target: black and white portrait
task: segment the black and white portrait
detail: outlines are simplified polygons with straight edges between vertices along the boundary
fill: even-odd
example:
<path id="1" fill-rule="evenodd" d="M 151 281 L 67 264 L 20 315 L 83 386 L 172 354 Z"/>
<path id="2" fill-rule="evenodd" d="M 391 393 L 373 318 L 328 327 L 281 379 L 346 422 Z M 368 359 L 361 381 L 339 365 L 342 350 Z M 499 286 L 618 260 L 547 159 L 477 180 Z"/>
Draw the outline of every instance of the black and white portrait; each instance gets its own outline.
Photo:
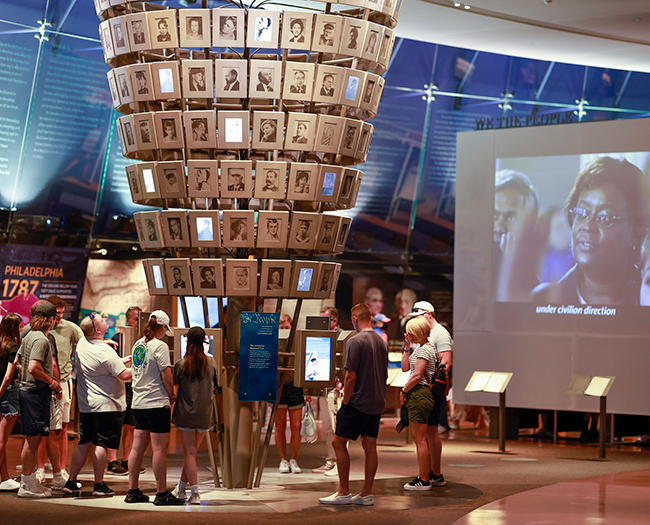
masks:
<path id="1" fill-rule="evenodd" d="M 172 288 L 177 289 L 182 289 L 187 287 L 186 282 L 183 280 L 181 268 L 176 266 L 172 268 L 172 273 L 173 279 Z"/>
<path id="2" fill-rule="evenodd" d="M 199 266 L 201 279 L 200 284 L 200 288 L 212 289 L 216 289 L 217 283 L 215 277 L 214 268 L 211 266 Z"/>
<path id="3" fill-rule="evenodd" d="M 196 191 L 201 192 L 209 191 L 211 184 L 210 180 L 211 176 L 209 168 L 196 168 L 195 173 L 195 187 Z"/>
<path id="4" fill-rule="evenodd" d="M 297 144 L 307 144 L 308 140 L 308 131 L 309 121 L 301 121 L 299 120 L 296 126 L 296 134 L 292 138 L 292 143 Z"/>
<path id="5" fill-rule="evenodd" d="M 240 89 L 239 72 L 239 68 L 229 68 L 225 70 L 225 78 L 224 91 L 239 91 Z"/>
<path id="6" fill-rule="evenodd" d="M 207 118 L 192 118 L 192 124 L 191 122 L 192 132 L 192 137 L 194 142 L 208 142 L 208 133 Z"/>
<path id="7" fill-rule="evenodd" d="M 240 168 L 228 168 L 228 185 L 227 187 L 228 191 L 234 191 L 238 192 L 241 191 L 245 191 L 244 169 Z"/>
<path id="8" fill-rule="evenodd" d="M 162 119 L 162 124 L 163 134 L 162 141 L 166 143 L 171 143 L 177 141 L 177 137 L 176 124 L 174 119 Z"/>
<path id="9" fill-rule="evenodd" d="M 146 75 L 143 71 L 136 71 L 135 75 L 137 86 L 136 86 L 138 94 L 142 95 L 149 94 L 149 88 Z"/>
<path id="10" fill-rule="evenodd" d="M 143 31 L 143 20 L 133 20 L 131 23 L 131 28 L 133 39 L 134 44 L 138 45 L 139 44 L 146 44 L 146 37 Z"/>
<path id="11" fill-rule="evenodd" d="M 294 70 L 293 75 L 293 80 L 290 86 L 290 93 L 301 94 L 306 94 L 306 70 Z"/>
<path id="12" fill-rule="evenodd" d="M 310 240 L 310 230 L 312 221 L 300 219 L 299 222 L 298 229 L 295 238 L 296 243 L 303 244 L 309 244 Z"/>
<path id="13" fill-rule="evenodd" d="M 168 220 L 169 232 L 169 236 L 172 241 L 182 241 L 183 239 L 180 219 L 176 218 L 169 218 Z"/>
<path id="14" fill-rule="evenodd" d="M 273 290 L 277 291 L 283 289 L 284 277 L 284 268 L 270 267 L 268 271 L 268 277 L 266 285 L 267 290 Z"/>
<path id="15" fill-rule="evenodd" d="M 295 43 L 305 43 L 304 29 L 305 31 L 305 19 L 297 18 L 292 18 L 289 25 L 291 36 L 288 42 Z"/>
<path id="16" fill-rule="evenodd" d="M 167 191 L 171 192 L 175 192 L 179 191 L 179 182 L 177 172 L 175 169 L 164 169 L 163 173 L 165 178 L 165 180 L 167 187 Z"/>
<path id="17" fill-rule="evenodd" d="M 247 290 L 250 288 L 249 267 L 239 267 L 235 266 L 234 269 L 235 277 L 235 281 L 233 284 L 233 290 Z"/>
<path id="18" fill-rule="evenodd" d="M 240 219 L 232 219 L 230 226 L 230 241 L 248 241 L 247 230 L 247 223 L 246 219 L 242 218 Z"/>
<path id="19" fill-rule="evenodd" d="M 220 40 L 227 41 L 236 41 L 237 39 L 238 24 L 237 17 L 228 15 L 220 15 L 219 18 L 219 34 Z"/>
<path id="20" fill-rule="evenodd" d="M 201 67 L 195 67 L 189 69 L 189 91 L 202 92 L 206 90 L 206 81 L 205 68 Z"/>
<path id="21" fill-rule="evenodd" d="M 320 91 L 320 95 L 328 97 L 334 97 L 334 93 L 335 79 L 334 74 L 328 73 L 324 75 Z"/>
<path id="22" fill-rule="evenodd" d="M 260 142 L 267 143 L 273 143 L 277 141 L 277 120 L 271 119 L 267 119 L 261 122 L 259 133 L 260 132 L 259 138 Z"/>
<path id="23" fill-rule="evenodd" d="M 273 169 L 269 169 L 264 171 L 263 177 L 264 181 L 264 185 L 261 189 L 262 192 L 275 193 L 279 191 L 279 187 L 278 185 L 279 179 L 279 175 L 278 170 Z"/>
<path id="24" fill-rule="evenodd" d="M 266 230 L 264 234 L 264 242 L 280 242 L 279 229 L 280 225 L 278 219 L 273 218 L 269 218 L 266 222 Z"/>
<path id="25" fill-rule="evenodd" d="M 295 181 L 294 192 L 300 194 L 309 194 L 310 172 L 308 171 L 298 171 Z"/>
<path id="26" fill-rule="evenodd" d="M 186 36 L 187 40 L 192 41 L 199 41 L 203 39 L 203 19 L 200 17 L 187 17 L 186 22 Z"/>

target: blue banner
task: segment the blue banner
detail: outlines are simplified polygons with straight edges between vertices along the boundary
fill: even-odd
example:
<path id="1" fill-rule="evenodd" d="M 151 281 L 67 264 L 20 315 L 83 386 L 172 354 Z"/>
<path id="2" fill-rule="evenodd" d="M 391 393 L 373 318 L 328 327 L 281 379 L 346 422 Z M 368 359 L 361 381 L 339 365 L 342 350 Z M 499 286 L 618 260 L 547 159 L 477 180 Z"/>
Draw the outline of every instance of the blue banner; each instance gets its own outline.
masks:
<path id="1" fill-rule="evenodd" d="M 279 313 L 270 313 L 242 312 L 241 317 L 239 395 L 239 399 L 243 401 L 264 401 L 271 402 L 275 401 L 277 393 L 277 378 L 279 335 Z"/>

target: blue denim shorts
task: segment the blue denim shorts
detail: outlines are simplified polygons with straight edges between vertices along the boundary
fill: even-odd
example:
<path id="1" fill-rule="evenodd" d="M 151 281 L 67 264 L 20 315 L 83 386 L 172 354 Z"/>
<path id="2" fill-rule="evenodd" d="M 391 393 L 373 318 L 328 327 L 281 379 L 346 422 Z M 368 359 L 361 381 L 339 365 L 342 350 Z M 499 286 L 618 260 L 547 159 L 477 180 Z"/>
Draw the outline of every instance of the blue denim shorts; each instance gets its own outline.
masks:
<path id="1" fill-rule="evenodd" d="M 19 391 L 20 385 L 19 381 L 12 381 L 7 390 L 0 400 L 0 412 L 5 416 L 15 416 L 19 415 Z"/>

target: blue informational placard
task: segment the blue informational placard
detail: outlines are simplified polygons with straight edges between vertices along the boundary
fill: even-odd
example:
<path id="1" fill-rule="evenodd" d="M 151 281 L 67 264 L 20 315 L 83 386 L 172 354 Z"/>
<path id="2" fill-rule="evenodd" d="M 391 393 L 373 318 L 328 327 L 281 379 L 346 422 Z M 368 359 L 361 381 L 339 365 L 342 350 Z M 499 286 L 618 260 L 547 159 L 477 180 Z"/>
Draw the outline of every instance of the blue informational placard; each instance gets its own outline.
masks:
<path id="1" fill-rule="evenodd" d="M 279 313 L 269 313 L 242 312 L 241 317 L 239 399 L 243 401 L 264 401 L 271 402 L 275 401 L 278 387 L 277 380 L 279 333 Z"/>

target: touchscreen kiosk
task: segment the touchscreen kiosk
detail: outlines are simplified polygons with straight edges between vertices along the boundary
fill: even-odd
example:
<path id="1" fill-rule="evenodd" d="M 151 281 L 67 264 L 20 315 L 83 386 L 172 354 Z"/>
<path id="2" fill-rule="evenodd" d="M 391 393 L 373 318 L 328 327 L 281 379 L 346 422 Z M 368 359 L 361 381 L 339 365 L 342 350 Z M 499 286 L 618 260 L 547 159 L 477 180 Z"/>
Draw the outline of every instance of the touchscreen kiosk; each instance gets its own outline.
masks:
<path id="1" fill-rule="evenodd" d="M 295 385 L 300 387 L 315 388 L 334 387 L 336 382 L 335 375 L 335 364 L 337 332 L 324 330 L 296 330 L 294 346 L 295 356 L 295 366 L 294 381 Z"/>

